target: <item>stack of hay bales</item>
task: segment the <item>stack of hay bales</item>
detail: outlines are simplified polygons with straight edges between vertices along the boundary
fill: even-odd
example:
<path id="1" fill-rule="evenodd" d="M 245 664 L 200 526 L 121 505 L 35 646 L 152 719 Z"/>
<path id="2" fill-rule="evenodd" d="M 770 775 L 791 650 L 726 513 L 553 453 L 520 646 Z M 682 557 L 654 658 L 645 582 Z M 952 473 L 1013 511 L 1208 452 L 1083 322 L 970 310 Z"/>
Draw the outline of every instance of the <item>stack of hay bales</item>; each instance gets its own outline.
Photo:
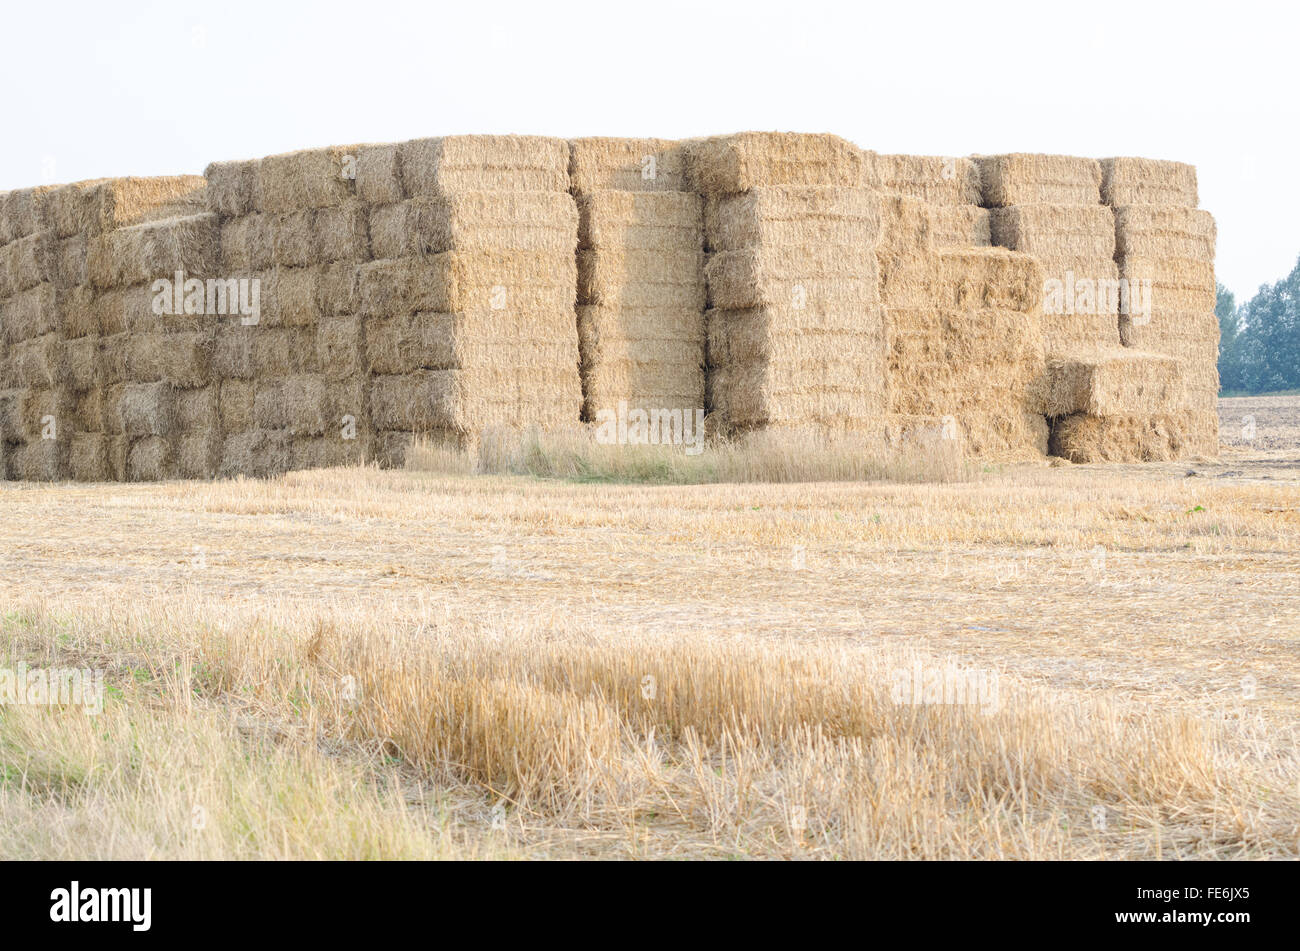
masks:
<path id="1" fill-rule="evenodd" d="M 578 293 L 578 326 L 583 394 L 583 419 L 593 421 L 601 410 L 615 411 L 621 402 L 633 408 L 694 411 L 705 407 L 705 343 L 702 202 L 698 195 L 685 190 L 683 145 L 658 139 L 585 138 L 571 141 L 571 186 L 579 208 Z"/>
<path id="2" fill-rule="evenodd" d="M 1212 215 L 1197 208 L 1195 168 L 1181 163 L 1129 158 L 1115 158 L 1102 161 L 1104 191 L 1115 210 L 1117 251 L 1122 276 L 1133 286 L 1150 281 L 1150 314 L 1130 315 L 1121 320 L 1121 335 L 1125 346 L 1181 359 L 1186 390 L 1182 414 L 1187 430 L 1187 452 L 1214 457 L 1218 452 L 1218 425 L 1217 402 L 1219 383 L 1217 364 L 1219 329 L 1215 313 L 1216 291 L 1214 268 L 1216 229 Z"/>
<path id="3" fill-rule="evenodd" d="M 878 154 L 867 151 L 864 184 L 890 196 L 909 198 L 925 204 L 930 221 L 933 248 L 988 247 L 991 243 L 990 210 L 981 206 L 982 195 L 979 165 L 971 158 Z"/>
<path id="4" fill-rule="evenodd" d="M 217 163 L 208 167 L 210 209 L 221 218 L 222 277 L 257 282 L 259 311 L 254 317 L 232 310 L 216 317 L 216 357 L 219 379 L 211 406 L 221 438 L 218 472 L 264 475 L 291 469 L 364 461 L 371 447 L 366 380 L 359 363 L 359 320 L 355 290 L 359 270 L 370 258 L 367 206 L 356 194 L 360 146 L 338 146 L 273 155 L 259 160 Z"/>
<path id="5" fill-rule="evenodd" d="M 881 433 L 886 410 L 885 381 L 886 337 L 873 249 L 879 236 L 880 200 L 873 190 L 863 187 L 864 155 L 850 143 L 831 135 L 745 133 L 690 142 L 686 162 L 692 185 L 706 195 L 705 230 L 710 256 L 705 270 L 711 307 L 707 317 L 711 402 L 719 432 L 738 433 L 773 427 Z"/>
<path id="6" fill-rule="evenodd" d="M 415 141 L 363 151 L 358 168 L 358 191 L 371 202 L 370 229 L 375 260 L 361 268 L 358 285 L 359 309 L 363 318 L 373 423 L 383 439 L 382 459 L 395 464 L 414 433 L 428 433 L 462 444 L 489 428 L 558 428 L 576 424 L 581 413 L 581 391 L 576 321 L 578 213 L 569 189 L 569 148 L 565 140 L 525 136 L 459 136 Z"/>

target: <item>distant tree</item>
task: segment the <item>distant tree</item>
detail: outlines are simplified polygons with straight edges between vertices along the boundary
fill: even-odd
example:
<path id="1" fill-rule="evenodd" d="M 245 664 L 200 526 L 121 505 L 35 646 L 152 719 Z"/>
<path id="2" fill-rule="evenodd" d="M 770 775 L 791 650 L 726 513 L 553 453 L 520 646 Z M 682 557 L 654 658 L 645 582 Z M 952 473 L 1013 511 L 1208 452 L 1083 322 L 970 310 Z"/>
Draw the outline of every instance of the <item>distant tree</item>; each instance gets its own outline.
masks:
<path id="1" fill-rule="evenodd" d="M 1220 332 L 1220 339 L 1218 361 L 1221 389 L 1227 391 L 1240 390 L 1242 386 L 1239 352 L 1239 317 L 1233 293 L 1221 284 L 1216 284 L 1216 311 Z"/>
<path id="2" fill-rule="evenodd" d="M 1275 284 L 1262 286 L 1250 301 L 1238 308 L 1229 292 L 1220 287 L 1216 309 L 1221 331 L 1220 358 L 1221 388 L 1257 393 L 1300 388 L 1300 259 L 1291 273 Z"/>

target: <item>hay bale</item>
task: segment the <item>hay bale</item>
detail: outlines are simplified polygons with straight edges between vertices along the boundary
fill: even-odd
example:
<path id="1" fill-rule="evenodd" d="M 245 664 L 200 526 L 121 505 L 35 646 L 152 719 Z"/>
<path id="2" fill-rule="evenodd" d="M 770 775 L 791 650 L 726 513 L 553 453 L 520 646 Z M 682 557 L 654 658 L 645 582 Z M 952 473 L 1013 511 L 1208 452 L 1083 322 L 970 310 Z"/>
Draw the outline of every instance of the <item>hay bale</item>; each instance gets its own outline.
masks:
<path id="1" fill-rule="evenodd" d="M 19 388 L 0 389 L 0 443 L 17 442 L 24 439 L 26 434 L 26 425 L 24 419 L 24 411 L 29 391 Z"/>
<path id="2" fill-rule="evenodd" d="M 366 205 L 386 205 L 400 202 L 404 197 L 401 178 L 400 149 L 396 143 L 361 146 L 357 153 L 356 195 Z"/>
<path id="3" fill-rule="evenodd" d="M 407 198 L 457 191 L 569 191 L 568 146 L 566 140 L 533 136 L 497 135 L 470 135 L 412 140 L 399 145 L 399 160 L 404 193 Z"/>
<path id="4" fill-rule="evenodd" d="M 141 481 L 160 481 L 177 478 L 175 449 L 171 441 L 160 436 L 143 436 L 130 439 L 126 465 L 126 480 L 134 482 Z"/>
<path id="5" fill-rule="evenodd" d="M 399 375 L 381 375 L 373 377 L 370 390 L 370 416 L 377 430 L 422 431 L 461 428 L 465 421 L 462 395 L 455 371 L 438 370 L 434 371 L 420 371 Z"/>
<path id="6" fill-rule="evenodd" d="M 45 211 L 46 197 L 60 186 L 48 185 L 13 190 L 7 193 L 0 218 L 0 244 L 8 244 L 46 228 Z"/>
<path id="7" fill-rule="evenodd" d="M 859 186 L 863 180 L 866 159 L 861 149 L 840 137 L 828 134 L 812 134 L 747 132 L 696 140 L 685 144 L 687 175 L 692 189 L 706 194 L 743 192 L 752 188 L 788 185 Z"/>
<path id="8" fill-rule="evenodd" d="M 823 259 L 835 258 L 831 247 L 871 248 L 876 244 L 881 226 L 881 201 L 875 194 L 867 189 L 804 186 L 758 188 L 739 194 L 710 199 L 704 221 L 707 243 L 713 251 L 740 250 L 764 245 L 804 255 L 804 249 L 827 246 Z M 802 266 L 806 256 L 800 256 L 798 266 Z"/>
<path id="9" fill-rule="evenodd" d="M 294 470 L 317 469 L 358 466 L 367 464 L 372 456 L 372 439 L 368 434 L 345 440 L 336 434 L 319 437 L 294 437 L 290 449 L 290 467 Z"/>
<path id="10" fill-rule="evenodd" d="M 250 380 L 226 379 L 219 384 L 218 406 L 221 432 L 226 435 L 240 433 L 252 429 L 256 390 L 254 383 Z"/>
<path id="11" fill-rule="evenodd" d="M 273 226 L 273 216 L 254 213 L 240 218 L 223 221 L 221 227 L 221 260 L 224 271 L 249 272 L 261 270 L 271 267 L 275 258 L 275 230 Z"/>
<path id="12" fill-rule="evenodd" d="M 250 380 L 254 374 L 253 349 L 253 339 L 267 330 L 259 325 L 254 326 L 232 325 L 222 324 L 215 335 L 212 362 L 212 368 L 215 379 L 225 382 L 231 380 Z"/>
<path id="13" fill-rule="evenodd" d="M 224 439 L 218 477 L 231 478 L 239 475 L 256 478 L 267 478 L 289 471 L 291 464 L 291 437 L 286 433 L 275 431 L 251 430 L 230 435 Z"/>
<path id="14" fill-rule="evenodd" d="M 972 158 L 954 157 L 878 154 L 867 151 L 864 155 L 864 183 L 894 195 L 900 195 L 933 204 L 946 206 L 979 205 L 982 199 L 979 165 Z"/>
<path id="15" fill-rule="evenodd" d="M 201 216 L 207 210 L 206 179 L 200 176 L 184 175 L 176 176 L 108 178 L 94 186 L 91 200 L 97 208 L 96 221 L 88 230 L 91 236 L 152 221 Z"/>
<path id="16" fill-rule="evenodd" d="M 174 390 L 174 416 L 176 431 L 182 434 L 201 433 L 219 429 L 220 425 L 219 402 L 220 387 L 217 383 L 209 386 L 187 389 Z"/>
<path id="17" fill-rule="evenodd" d="M 0 338 L 11 346 L 21 342 L 57 332 L 61 326 L 58 295 L 53 284 L 40 284 L 0 302 Z"/>
<path id="18" fill-rule="evenodd" d="M 100 384 L 99 349 L 99 340 L 97 336 L 88 336 L 65 341 L 63 346 L 65 355 L 64 363 L 67 373 L 63 383 L 70 392 L 81 393 L 97 388 Z"/>
<path id="19" fill-rule="evenodd" d="M 316 334 L 317 356 L 322 375 L 328 380 L 336 380 L 348 378 L 363 372 L 365 367 L 363 356 L 364 339 L 361 319 L 354 316 L 324 317 L 318 325 Z"/>
<path id="20" fill-rule="evenodd" d="M 151 436 L 166 437 L 173 432 L 176 422 L 175 389 L 169 382 L 131 383 L 111 387 L 108 393 L 108 409 L 105 420 L 109 433 L 135 437 Z"/>
<path id="21" fill-rule="evenodd" d="M 271 379 L 304 374 L 315 374 L 319 372 L 314 328 L 266 328 L 258 327 L 255 334 L 250 336 L 251 356 L 253 375 L 258 380 Z"/>
<path id="22" fill-rule="evenodd" d="M 291 213 L 310 209 L 342 205 L 354 197 L 356 161 L 361 147 L 357 145 L 302 150 L 265 157 L 256 165 L 254 199 L 258 211 L 277 213 Z"/>
<path id="23" fill-rule="evenodd" d="M 64 239 L 79 235 L 85 237 L 98 230 L 98 204 L 95 187 L 108 179 L 95 179 L 60 186 L 47 193 L 45 197 L 42 226 L 52 232 L 52 237 Z"/>
<path id="24" fill-rule="evenodd" d="M 560 317 L 566 309 L 571 316 L 577 278 L 577 265 L 572 253 L 454 251 L 418 259 L 381 260 L 362 265 L 359 270 L 360 312 L 366 316 L 384 316 L 425 311 L 488 313 L 505 308 L 514 312 Z"/>
<path id="25" fill-rule="evenodd" d="M 322 316 L 319 284 L 321 276 L 319 267 L 279 267 L 271 274 L 269 283 L 263 282 L 262 326 L 270 327 L 315 327 Z"/>
<path id="26" fill-rule="evenodd" d="M 73 480 L 80 482 L 106 482 L 112 480 L 112 471 L 110 463 L 108 437 L 101 433 L 74 433 L 70 439 L 68 454 L 68 473 Z"/>
<path id="27" fill-rule="evenodd" d="M 513 250 L 572 254 L 577 242 L 577 213 L 572 196 L 558 192 L 488 192 L 484 191 L 422 197 L 371 209 L 369 229 L 376 259 L 436 254 L 453 250 Z"/>
<path id="28" fill-rule="evenodd" d="M 7 466 L 10 478 L 17 480 L 55 482 L 67 477 L 69 439 L 39 439 L 26 443 L 9 447 Z"/>
<path id="29" fill-rule="evenodd" d="M 991 210 L 974 206 L 962 205 L 932 205 L 930 209 L 933 230 L 932 238 L 935 248 L 956 248 L 987 247 L 993 244 L 991 225 Z"/>
<path id="30" fill-rule="evenodd" d="M 1116 226 L 1114 214 L 1109 207 L 1095 204 L 1081 205 L 1023 204 L 993 209 L 991 213 L 991 235 L 994 244 L 1054 261 L 1099 261 L 1112 262 L 1115 254 Z"/>
<path id="31" fill-rule="evenodd" d="M 698 195 L 682 192 L 626 192 L 604 191 L 580 196 L 577 203 L 579 215 L 579 248 L 590 249 L 690 250 L 700 248 L 702 243 L 703 205 Z"/>
<path id="32" fill-rule="evenodd" d="M 664 307 L 673 308 L 683 302 L 701 310 L 705 296 L 704 273 L 704 252 L 699 248 L 680 250 L 644 250 L 636 248 L 620 249 L 605 248 L 598 251 L 586 250 L 578 252 L 577 297 L 583 303 L 616 305 L 623 301 L 625 289 L 634 288 L 640 300 L 660 298 Z"/>
<path id="33" fill-rule="evenodd" d="M 224 441 L 219 431 L 209 430 L 185 434 L 179 437 L 176 444 L 175 455 L 176 476 L 183 479 L 210 479 L 217 473 L 221 460 Z"/>
<path id="34" fill-rule="evenodd" d="M 630 192 L 681 192 L 687 189 L 684 148 L 681 142 L 652 138 L 626 138 L 586 137 L 571 140 L 569 168 L 571 188 L 576 193 L 594 193 L 607 190 Z"/>
<path id="35" fill-rule="evenodd" d="M 1099 417 L 1082 414 L 1069 415 L 1053 422 L 1048 452 L 1075 463 L 1171 461 L 1183 457 L 1192 448 L 1189 439 L 1189 417 L 1182 413 L 1151 416 Z"/>
<path id="36" fill-rule="evenodd" d="M 1112 206 L 1135 205 L 1175 205 L 1194 209 L 1198 203 L 1197 177 L 1195 167 L 1184 163 L 1129 157 L 1101 159 L 1101 195 L 1104 202 Z"/>
<path id="37" fill-rule="evenodd" d="M 207 183 L 206 196 L 208 208 L 224 218 L 238 218 L 251 214 L 257 205 L 255 191 L 258 179 L 258 159 L 235 161 L 215 162 L 208 165 L 203 175 Z"/>
<path id="38" fill-rule="evenodd" d="M 1176 358 L 1129 349 L 1117 349 L 1068 357 L 1055 356 L 1047 360 L 1048 389 L 1044 413 L 1050 417 L 1083 414 L 1094 417 L 1135 417 L 1173 414 L 1181 409 L 1185 398 L 1182 362 Z"/>
<path id="39" fill-rule="evenodd" d="M 58 385 L 68 376 L 65 343 L 56 332 L 19 342 L 10 346 L 10 373 L 14 384 L 23 387 L 50 387 Z"/>
<path id="40" fill-rule="evenodd" d="M 291 434 L 322 435 L 326 428 L 324 379 L 314 375 L 300 375 L 271 380 L 258 380 L 255 387 L 253 418 L 255 428 L 271 430 L 285 430 Z"/>
<path id="41" fill-rule="evenodd" d="M 55 280 L 57 271 L 57 243 L 47 232 L 39 232 L 22 238 L 0 248 L 0 264 L 5 274 L 5 295 L 16 294 Z"/>
<path id="42" fill-rule="evenodd" d="M 1181 259 L 1209 264 L 1214 261 L 1217 229 L 1213 216 L 1208 212 L 1185 207 L 1146 205 L 1129 205 L 1115 208 L 1116 251 L 1118 255 L 1159 259 Z"/>
<path id="43" fill-rule="evenodd" d="M 976 157 L 982 186 L 982 204 L 991 208 L 1030 204 L 1079 205 L 1100 203 L 1101 168 L 1097 160 L 1069 156 L 1015 153 L 1011 154 Z"/>
<path id="44" fill-rule="evenodd" d="M 320 311 L 323 316 L 344 316 L 357 314 L 361 307 L 359 276 L 359 266 L 351 263 L 337 263 L 323 266 L 319 271 L 317 285 Z"/>
<path id="45" fill-rule="evenodd" d="M 92 284 L 101 288 L 148 283 L 160 278 L 173 279 L 176 272 L 183 272 L 186 279 L 217 275 L 220 259 L 218 252 L 220 231 L 217 215 L 208 213 L 198 215 L 153 221 L 118 229 L 92 240 L 88 256 L 88 271 Z"/>
<path id="46" fill-rule="evenodd" d="M 53 280 L 58 288 L 75 288 L 88 282 L 88 238 L 84 235 L 76 235 L 59 241 L 54 251 Z"/>

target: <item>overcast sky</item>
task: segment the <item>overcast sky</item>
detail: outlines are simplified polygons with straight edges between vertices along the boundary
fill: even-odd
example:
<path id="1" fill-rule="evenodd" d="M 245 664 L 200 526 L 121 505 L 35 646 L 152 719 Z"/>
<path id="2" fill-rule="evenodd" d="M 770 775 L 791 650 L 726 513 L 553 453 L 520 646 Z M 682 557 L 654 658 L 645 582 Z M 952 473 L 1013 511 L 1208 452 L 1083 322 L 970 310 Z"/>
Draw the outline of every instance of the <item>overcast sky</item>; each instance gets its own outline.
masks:
<path id="1" fill-rule="evenodd" d="M 948 155 L 1018 151 L 1173 158 L 1198 165 L 1201 203 L 1218 218 L 1218 278 L 1241 297 L 1289 272 L 1300 255 L 1300 107 L 1296 4 L 1071 3 L 1067 5 L 909 0 L 888 6 L 803 2 L 494 3 L 484 0 L 406 5 L 368 0 L 290 4 L 208 1 L 204 3 L 33 3 L 6 6 L 6 39 L 0 65 L 5 110 L 0 189 L 105 176 L 200 172 L 211 160 L 259 156 L 303 147 L 473 132 L 678 137 L 751 129 L 834 132 L 876 151 Z"/>

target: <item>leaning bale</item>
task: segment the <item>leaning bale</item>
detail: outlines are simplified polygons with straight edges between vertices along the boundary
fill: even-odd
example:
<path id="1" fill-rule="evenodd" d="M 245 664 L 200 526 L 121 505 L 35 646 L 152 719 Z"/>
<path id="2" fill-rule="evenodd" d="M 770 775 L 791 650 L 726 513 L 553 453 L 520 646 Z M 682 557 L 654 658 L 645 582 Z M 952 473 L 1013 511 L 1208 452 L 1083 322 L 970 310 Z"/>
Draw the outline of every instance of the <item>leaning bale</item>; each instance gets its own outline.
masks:
<path id="1" fill-rule="evenodd" d="M 257 165 L 254 198 L 261 212 L 284 213 L 343 204 L 355 195 L 356 160 L 360 146 L 353 145 L 304 150 L 265 157 Z"/>
<path id="2" fill-rule="evenodd" d="M 218 272 L 220 228 L 216 214 L 205 214 L 149 222 L 119 229 L 92 241 L 88 259 L 88 271 L 92 283 L 101 288 L 147 283 L 162 278 L 172 280 L 178 270 L 188 279 L 214 275 Z"/>
<path id="3" fill-rule="evenodd" d="M 157 177 L 130 177 L 105 180 L 94 187 L 94 201 L 97 206 L 97 227 L 92 228 L 91 234 L 104 233 L 150 221 L 192 217 L 206 212 L 206 180 L 199 176 L 161 176 Z"/>
<path id="4" fill-rule="evenodd" d="M 629 191 L 682 191 L 686 189 L 685 156 L 682 143 L 670 140 L 651 138 L 627 138 L 589 137 L 570 141 L 570 176 L 572 190 L 576 193 L 593 193 L 606 190 Z"/>
<path id="5" fill-rule="evenodd" d="M 982 185 L 983 205 L 990 207 L 1001 207 L 1024 204 L 1096 204 L 1100 202 L 1101 168 L 1096 160 L 1070 156 L 1015 153 L 1011 154 L 977 157 Z"/>
<path id="6" fill-rule="evenodd" d="M 830 134 L 812 134 L 748 132 L 696 140 L 686 144 L 687 174 L 693 190 L 708 193 L 735 193 L 762 186 L 809 185 L 858 187 L 863 181 L 865 160 L 862 150 L 846 140 Z"/>
<path id="7" fill-rule="evenodd" d="M 400 144 L 399 159 L 404 192 L 407 198 L 455 191 L 569 191 L 568 146 L 566 140 L 534 136 L 492 135 L 469 135 L 414 140 Z"/>
<path id="8" fill-rule="evenodd" d="M 1129 157 L 1101 159 L 1101 195 L 1104 202 L 1112 206 L 1133 205 L 1171 205 L 1194 209 L 1198 203 L 1197 175 L 1195 167 L 1184 163 Z"/>

